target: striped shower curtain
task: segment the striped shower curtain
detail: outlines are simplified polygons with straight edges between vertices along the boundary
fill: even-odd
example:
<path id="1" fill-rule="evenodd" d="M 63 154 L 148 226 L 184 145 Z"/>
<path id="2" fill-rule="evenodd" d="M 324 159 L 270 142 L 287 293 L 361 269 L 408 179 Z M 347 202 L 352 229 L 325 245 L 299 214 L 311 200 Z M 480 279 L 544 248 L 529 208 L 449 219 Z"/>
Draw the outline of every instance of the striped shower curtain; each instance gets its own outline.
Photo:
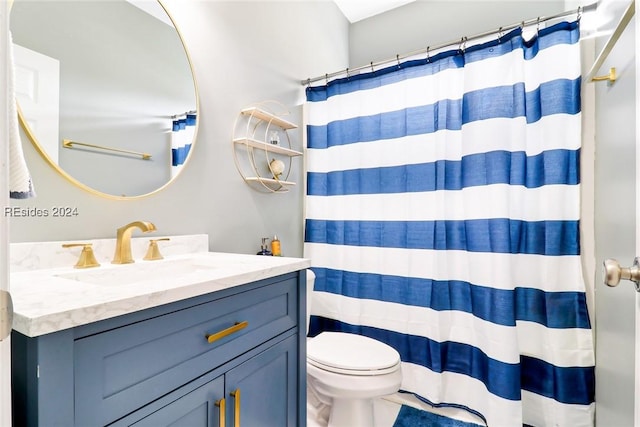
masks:
<path id="1" fill-rule="evenodd" d="M 402 357 L 403 390 L 435 405 L 463 407 L 481 416 L 489 426 L 593 426 L 594 394 L 594 351 L 581 268 L 579 235 L 581 118 L 579 24 L 563 22 L 541 30 L 530 41 L 522 38 L 522 29 L 516 29 L 494 41 L 450 51 L 307 89 L 307 194 L 305 200 L 305 252 L 317 276 L 313 298 L 310 336 L 327 330 L 352 332 L 372 337 L 395 347 Z"/>
<path id="2" fill-rule="evenodd" d="M 175 177 L 180 171 L 188 157 L 195 133 L 196 119 L 196 115 L 194 112 L 190 112 L 173 118 L 171 138 L 171 177 Z"/>

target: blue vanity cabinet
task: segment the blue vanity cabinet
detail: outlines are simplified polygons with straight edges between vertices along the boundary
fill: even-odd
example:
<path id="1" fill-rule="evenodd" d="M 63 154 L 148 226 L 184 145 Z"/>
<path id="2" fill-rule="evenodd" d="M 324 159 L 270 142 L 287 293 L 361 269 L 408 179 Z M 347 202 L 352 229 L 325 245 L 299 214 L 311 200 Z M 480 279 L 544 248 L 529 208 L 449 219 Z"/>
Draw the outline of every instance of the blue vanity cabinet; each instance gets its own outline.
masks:
<path id="1" fill-rule="evenodd" d="M 235 367 L 222 367 L 223 375 L 217 370 L 189 384 L 133 414 L 112 424 L 111 427 L 122 427 L 126 426 L 145 427 L 185 426 L 194 427 L 246 426 L 267 427 L 298 427 L 296 387 L 288 387 L 291 382 L 295 383 L 297 354 L 296 337 L 290 336 L 278 342 L 268 344 L 257 350 L 258 354 L 229 364 Z"/>
<path id="2" fill-rule="evenodd" d="M 14 426 L 157 426 L 168 425 L 219 426 L 222 418 L 228 426 L 302 426 L 306 425 L 305 272 L 301 271 L 243 285 L 51 334 L 30 338 L 14 331 L 12 339 L 13 368 L 12 377 Z M 235 423 L 237 411 L 240 415 L 240 424 Z"/>

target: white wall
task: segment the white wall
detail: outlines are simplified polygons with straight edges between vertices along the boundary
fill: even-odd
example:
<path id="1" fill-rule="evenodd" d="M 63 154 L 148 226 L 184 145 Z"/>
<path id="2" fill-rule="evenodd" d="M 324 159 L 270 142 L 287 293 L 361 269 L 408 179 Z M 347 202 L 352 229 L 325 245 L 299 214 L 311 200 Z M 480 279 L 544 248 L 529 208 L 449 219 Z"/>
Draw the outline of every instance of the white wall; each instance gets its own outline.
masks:
<path id="1" fill-rule="evenodd" d="M 419 0 L 380 15 L 360 21 L 352 25 L 350 31 L 350 66 L 355 67 L 390 58 L 443 43 L 459 40 L 463 37 L 482 33 L 541 16 L 548 16 L 564 11 L 564 2 L 560 0 L 552 1 L 547 0 L 513 1 L 453 1 L 439 0 L 433 1 Z"/>
<path id="2" fill-rule="evenodd" d="M 282 194 L 264 194 L 251 189 L 242 179 L 235 168 L 231 143 L 233 123 L 239 110 L 252 103 L 271 99 L 280 101 L 291 108 L 294 121 L 300 123 L 304 89 L 299 80 L 348 66 L 348 22 L 331 1 L 296 2 L 165 0 L 165 5 L 183 34 L 192 60 L 200 96 L 199 133 L 192 157 L 176 181 L 158 194 L 137 200 L 115 201 L 97 197 L 73 186 L 53 171 L 29 145 L 25 149 L 38 197 L 27 201 L 14 201 L 15 205 L 43 208 L 54 206 L 78 207 L 79 216 L 71 218 L 11 218 L 12 241 L 68 240 L 115 236 L 116 228 L 130 221 L 139 219 L 153 221 L 161 234 L 209 233 L 211 250 L 254 254 L 259 248 L 261 237 L 278 234 L 284 255 L 302 256 L 302 159 L 294 159 L 292 178 L 300 183 L 292 191 Z M 301 150 L 302 128 L 293 133 L 293 144 Z"/>

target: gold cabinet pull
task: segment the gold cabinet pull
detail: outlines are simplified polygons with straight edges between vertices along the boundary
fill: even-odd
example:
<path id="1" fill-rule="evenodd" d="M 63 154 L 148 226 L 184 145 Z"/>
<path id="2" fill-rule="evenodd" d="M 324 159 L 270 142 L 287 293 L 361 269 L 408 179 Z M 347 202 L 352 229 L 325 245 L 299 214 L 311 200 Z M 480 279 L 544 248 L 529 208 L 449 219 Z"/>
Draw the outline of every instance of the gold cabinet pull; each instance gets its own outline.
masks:
<path id="1" fill-rule="evenodd" d="M 230 394 L 234 399 L 234 427 L 240 427 L 240 398 L 241 396 L 240 389 L 236 389 L 235 391 L 230 392 Z"/>
<path id="2" fill-rule="evenodd" d="M 219 409 L 219 427 L 225 427 L 225 417 L 226 411 L 225 398 L 221 398 L 221 399 L 216 401 L 215 404 Z"/>
<path id="3" fill-rule="evenodd" d="M 232 326 L 228 328 L 213 334 L 207 335 L 205 336 L 210 344 L 227 336 L 243 329 L 247 327 L 249 322 L 244 321 L 242 322 L 237 322 Z"/>

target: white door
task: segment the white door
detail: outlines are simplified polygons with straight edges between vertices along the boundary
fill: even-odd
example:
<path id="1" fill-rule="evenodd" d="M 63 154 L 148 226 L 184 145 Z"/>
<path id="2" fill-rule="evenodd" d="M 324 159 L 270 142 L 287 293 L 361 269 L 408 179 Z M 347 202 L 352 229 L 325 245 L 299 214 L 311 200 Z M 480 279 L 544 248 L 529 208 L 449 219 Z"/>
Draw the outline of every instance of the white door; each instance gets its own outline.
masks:
<path id="1" fill-rule="evenodd" d="M 634 284 L 624 279 L 617 288 L 609 288 L 603 282 L 602 261 L 607 258 L 617 259 L 623 267 L 631 267 L 635 256 L 640 254 L 636 249 L 637 242 L 636 233 L 636 171 L 637 167 L 636 94 L 636 15 L 626 28 L 598 71 L 597 75 L 606 75 L 611 67 L 615 67 L 618 79 L 612 85 L 604 81 L 589 84 L 595 91 L 596 106 L 595 191 L 595 201 L 593 205 L 595 220 L 595 258 L 597 262 L 595 279 L 595 319 L 596 361 L 595 377 L 596 427 L 616 426 L 629 427 L 640 424 L 640 419 L 635 416 L 637 404 L 637 380 L 634 376 L 640 366 L 636 362 L 635 324 L 637 316 L 635 302 L 636 294 Z M 595 54 L 601 53 L 629 4 L 631 0 L 610 0 L 598 3 L 598 10 L 609 11 L 606 22 L 600 22 Z M 593 62 L 587 63 L 590 69 Z"/>
<path id="2" fill-rule="evenodd" d="M 58 60 L 21 46 L 14 44 L 13 48 L 15 76 L 15 94 L 25 119 L 43 149 L 54 163 L 58 165 L 59 135 L 59 70 L 60 66 Z"/>
<path id="3" fill-rule="evenodd" d="M 640 425 L 640 293 L 636 293 L 635 304 L 635 340 L 636 344 L 635 355 L 635 379 L 634 402 L 634 423 L 636 426 Z M 638 206 L 640 202 L 640 176 L 638 172 L 640 168 L 640 95 L 636 94 L 636 171 L 636 225 L 635 230 L 636 254 L 640 256 L 640 209 Z M 636 24 L 635 40 L 636 50 L 640 43 L 640 19 L 638 19 L 640 7 L 636 2 L 635 7 Z M 636 73 L 635 77 L 636 83 L 636 88 L 640 88 L 640 75 L 638 71 L 638 66 L 640 63 L 640 56 L 636 53 Z"/>
<path id="4" fill-rule="evenodd" d="M 0 335 L 0 373 L 0 426 L 11 426 L 11 404 L 10 371 L 11 356 L 9 340 Z M 8 105 L 5 95 L 0 102 L 0 153 L 2 157 L 0 161 L 0 205 L 8 206 L 9 190 L 7 164 L 5 159 L 9 156 L 7 143 L 9 134 L 7 125 Z M 7 79 L 8 35 L 6 30 L 9 21 L 8 14 L 8 2 L 0 2 L 0 78 L 1 92 L 6 95 L 7 85 Z M 9 243 L 8 230 L 8 220 L 4 215 L 0 215 L 0 293 L 9 291 L 8 248 Z"/>

